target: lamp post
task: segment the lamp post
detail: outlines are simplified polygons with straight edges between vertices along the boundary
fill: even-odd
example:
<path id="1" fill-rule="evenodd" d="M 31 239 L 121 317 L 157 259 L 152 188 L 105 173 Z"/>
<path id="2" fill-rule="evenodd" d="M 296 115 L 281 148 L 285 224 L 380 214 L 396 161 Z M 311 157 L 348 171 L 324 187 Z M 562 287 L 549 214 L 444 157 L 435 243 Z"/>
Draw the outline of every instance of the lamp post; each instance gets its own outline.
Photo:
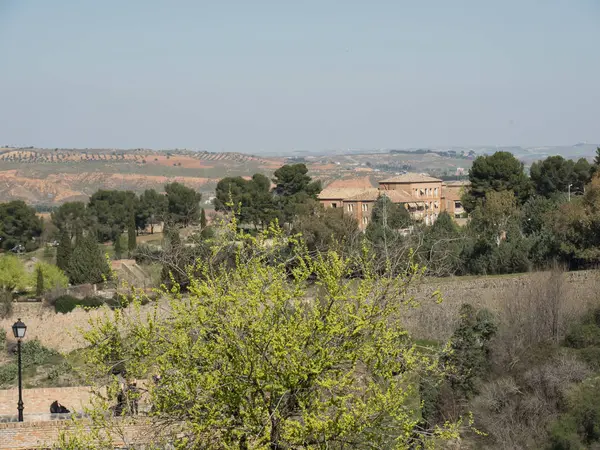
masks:
<path id="1" fill-rule="evenodd" d="M 14 337 L 17 339 L 18 359 L 18 388 L 19 392 L 18 409 L 18 421 L 23 423 L 23 411 L 24 409 L 22 397 L 22 373 L 21 350 L 21 342 L 25 335 L 27 327 L 19 318 L 18 320 L 12 327 Z"/>
<path id="2" fill-rule="evenodd" d="M 571 197 L 571 190 L 572 184 L 569 184 L 568 187 L 568 200 L 570 203 Z"/>

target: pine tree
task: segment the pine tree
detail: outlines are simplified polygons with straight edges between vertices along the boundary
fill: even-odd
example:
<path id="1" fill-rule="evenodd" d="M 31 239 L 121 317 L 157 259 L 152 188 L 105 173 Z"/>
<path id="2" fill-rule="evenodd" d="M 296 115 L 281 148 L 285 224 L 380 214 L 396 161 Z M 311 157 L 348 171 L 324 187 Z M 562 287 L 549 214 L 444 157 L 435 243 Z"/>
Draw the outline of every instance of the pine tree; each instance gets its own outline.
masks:
<path id="1" fill-rule="evenodd" d="M 207 225 L 207 221 L 205 211 L 203 207 L 201 211 L 200 221 L 201 229 L 203 230 L 205 229 Z"/>
<path id="2" fill-rule="evenodd" d="M 108 277 L 110 272 L 107 262 L 95 238 L 91 233 L 82 237 L 75 247 L 69 262 L 68 273 L 70 279 L 73 284 L 94 283 L 98 283 L 103 281 L 105 276 Z"/>
<path id="3" fill-rule="evenodd" d="M 129 255 L 131 256 L 132 252 L 135 250 L 136 246 L 136 232 L 135 217 L 132 213 L 130 216 L 128 227 L 128 245 Z"/>
<path id="4" fill-rule="evenodd" d="M 68 270 L 70 258 L 71 258 L 73 250 L 72 249 L 71 238 L 67 230 L 65 228 L 61 233 L 59 243 L 56 254 L 56 265 L 62 270 L 66 272 Z"/>
<path id="5" fill-rule="evenodd" d="M 44 291 L 44 280 L 43 276 L 42 269 L 41 267 L 38 267 L 36 273 L 37 271 L 36 290 L 36 295 L 37 297 L 41 297 Z"/>

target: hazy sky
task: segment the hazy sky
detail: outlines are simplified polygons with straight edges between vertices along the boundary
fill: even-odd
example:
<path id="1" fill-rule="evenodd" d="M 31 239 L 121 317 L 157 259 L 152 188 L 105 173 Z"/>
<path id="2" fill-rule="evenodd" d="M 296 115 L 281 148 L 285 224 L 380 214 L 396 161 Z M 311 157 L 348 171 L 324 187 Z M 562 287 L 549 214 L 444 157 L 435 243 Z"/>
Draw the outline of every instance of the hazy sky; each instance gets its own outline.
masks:
<path id="1" fill-rule="evenodd" d="M 600 142 L 600 0 L 212 0 L 0 0 L 0 144 L 81 147 L 105 147 L 198 148 L 212 151 L 311 150 L 342 148 L 390 148 L 459 145 L 543 145 Z"/>

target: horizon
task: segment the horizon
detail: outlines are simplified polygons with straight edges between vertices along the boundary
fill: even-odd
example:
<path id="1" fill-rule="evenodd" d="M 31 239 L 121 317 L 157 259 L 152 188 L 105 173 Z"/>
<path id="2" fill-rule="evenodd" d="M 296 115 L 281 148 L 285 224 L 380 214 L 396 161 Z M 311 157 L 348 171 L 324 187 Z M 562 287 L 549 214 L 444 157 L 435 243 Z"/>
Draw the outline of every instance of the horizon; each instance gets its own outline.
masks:
<path id="1" fill-rule="evenodd" d="M 536 0 L 511 0 L 494 6 L 473 0 L 460 0 L 451 5 L 441 0 L 415 4 L 406 0 L 391 4 L 382 0 L 366 5 L 326 1 L 287 5 L 267 0 L 250 5 L 236 0 L 211 4 L 182 0 L 176 8 L 161 0 L 75 4 L 62 0 L 50 4 L 37 0 L 6 0 L 0 4 L 0 55 L 9 69 L 0 72 L 0 93 L 4 101 L 0 113 L 0 145 L 15 144 L 48 148 L 197 149 L 201 151 L 264 154 L 378 149 L 572 146 L 581 141 L 600 142 L 600 135 L 595 118 L 600 116 L 600 86 L 595 79 L 600 67 L 595 46 L 600 40 L 600 4 L 592 0 L 544 3 L 543 9 Z"/>

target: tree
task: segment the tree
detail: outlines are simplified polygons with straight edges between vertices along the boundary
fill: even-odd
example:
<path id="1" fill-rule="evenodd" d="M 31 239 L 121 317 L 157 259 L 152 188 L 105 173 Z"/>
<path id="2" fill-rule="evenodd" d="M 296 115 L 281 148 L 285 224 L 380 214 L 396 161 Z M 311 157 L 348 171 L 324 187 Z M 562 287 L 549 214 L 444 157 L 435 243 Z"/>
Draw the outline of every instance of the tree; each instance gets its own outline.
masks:
<path id="1" fill-rule="evenodd" d="M 461 267 L 461 262 L 460 255 L 464 244 L 462 236 L 458 226 L 452 218 L 447 212 L 441 212 L 431 227 L 425 227 L 419 237 L 419 233 L 414 233 L 414 237 L 413 242 L 418 239 L 414 246 L 416 252 L 421 262 L 426 268 L 428 274 L 436 276 L 448 276 L 453 275 L 460 271 Z"/>
<path id="2" fill-rule="evenodd" d="M 130 191 L 106 190 L 99 190 L 91 196 L 88 206 L 90 212 L 97 220 L 96 230 L 99 242 L 106 242 L 111 240 L 117 233 L 122 234 L 125 230 L 130 219 L 131 212 L 137 210 L 138 200 L 134 192 Z"/>
<path id="3" fill-rule="evenodd" d="M 576 176 L 574 170 L 575 163 L 571 160 L 567 160 L 557 154 L 556 156 L 551 156 L 542 161 L 533 163 L 530 170 L 530 177 L 538 194 L 548 197 L 558 192 L 567 192 L 569 188 L 576 180 Z"/>
<path id="4" fill-rule="evenodd" d="M 72 254 L 72 242 L 69 231 L 66 228 L 61 231 L 59 243 L 56 254 L 56 264 L 58 268 L 64 271 L 68 271 L 69 264 Z"/>
<path id="5" fill-rule="evenodd" d="M 275 171 L 273 181 L 275 185 L 273 192 L 275 199 L 275 203 L 278 209 L 283 214 L 282 219 L 286 222 L 291 222 L 293 218 L 297 213 L 299 205 L 310 199 L 317 200 L 317 195 L 322 191 L 321 181 L 312 181 L 311 177 L 307 175 L 308 171 L 305 164 L 301 164 L 285 165 Z"/>
<path id="6" fill-rule="evenodd" d="M 53 289 L 60 288 L 64 288 L 68 286 L 68 278 L 63 271 L 54 265 L 39 261 L 35 264 L 34 272 L 36 275 L 36 293 L 38 296 Z M 38 289 L 40 286 L 40 276 L 41 278 L 41 285 L 42 287 L 40 294 Z"/>
<path id="7" fill-rule="evenodd" d="M 237 246 L 234 263 L 199 260 L 195 269 L 203 276 L 191 279 L 194 289 L 184 298 L 176 293 L 170 295 L 170 308 L 158 315 L 138 313 L 107 314 L 83 335 L 89 344 L 85 353 L 87 374 L 93 380 L 106 380 L 118 361 L 129 377 L 140 379 L 158 373 L 161 382 L 149 386 L 148 399 L 152 405 L 153 442 L 169 441 L 176 447 L 217 449 L 370 448 L 402 449 L 418 445 L 433 445 L 458 436 L 458 427 L 453 422 L 424 434 L 418 428 L 421 404 L 418 397 L 417 380 L 424 369 L 436 370 L 435 358 L 417 350 L 400 323 L 405 310 L 414 300 L 407 297 L 406 290 L 416 275 L 415 268 L 399 277 L 377 275 L 373 270 L 370 256 L 347 258 L 333 250 L 314 258 L 293 238 L 285 238 L 280 231 L 255 238 L 236 235 L 245 244 Z M 109 418 L 104 414 L 90 414 L 96 429 L 110 433 Z M 63 438 L 62 448 L 72 448 L 83 437 Z M 350 280 L 346 276 L 358 265 L 364 277 Z M 107 392 L 117 394 L 118 380 L 113 376 Z M 295 268 L 289 273 L 285 263 L 292 254 Z M 107 404 L 98 399 L 98 412 Z"/>
<path id="8" fill-rule="evenodd" d="M 51 213 L 52 223 L 61 231 L 66 230 L 72 239 L 81 232 L 90 230 L 93 225 L 93 218 L 86 206 L 83 202 L 67 202 Z"/>
<path id="9" fill-rule="evenodd" d="M 44 280 L 42 272 L 40 267 L 39 267 L 35 269 L 36 277 L 36 295 L 38 298 L 41 297 L 44 291 Z"/>
<path id="10" fill-rule="evenodd" d="M 387 196 L 383 195 L 374 203 L 371 218 L 366 230 L 366 235 L 370 242 L 375 244 L 389 246 L 395 241 L 401 240 L 401 236 L 397 232 L 397 230 L 409 227 L 412 221 L 410 215 L 406 209 L 402 204 L 394 204 Z"/>
<path id="11" fill-rule="evenodd" d="M 42 232 L 42 223 L 39 217 L 37 217 L 35 209 L 28 207 L 24 201 L 17 200 L 6 203 L 0 203 L 0 248 L 6 250 L 10 250 L 19 245 L 24 246 L 26 251 L 31 251 L 35 249 L 39 246 L 39 238 Z"/>
<path id="12" fill-rule="evenodd" d="M 0 255 L 0 289 L 8 293 L 12 293 L 16 290 L 22 290 L 26 288 L 29 280 L 23 263 L 19 258 L 13 255 L 8 255 Z"/>
<path id="13" fill-rule="evenodd" d="M 102 282 L 105 278 L 110 276 L 110 270 L 107 262 L 101 251 L 96 239 L 91 233 L 82 237 L 76 244 L 69 262 L 68 273 L 70 279 L 73 284 L 96 283 Z"/>
<path id="14" fill-rule="evenodd" d="M 187 226 L 198 219 L 200 210 L 200 203 L 202 195 L 193 189 L 187 187 L 179 183 L 176 182 L 165 185 L 165 189 L 167 201 L 167 210 L 169 221 L 174 224 Z"/>
<path id="15" fill-rule="evenodd" d="M 200 220 L 200 226 L 203 231 L 207 226 L 207 220 L 205 210 L 204 208 L 201 209 Z"/>
<path id="16" fill-rule="evenodd" d="M 120 234 L 116 234 L 113 238 L 113 244 L 115 255 L 115 259 L 119 260 L 122 259 L 123 248 L 122 245 L 122 237 Z"/>
<path id="17" fill-rule="evenodd" d="M 311 210 L 298 216 L 292 224 L 292 232 L 300 234 L 310 251 L 315 251 L 326 252 L 332 248 L 344 249 L 349 247 L 356 241 L 359 234 L 358 222 L 352 217 L 344 214 L 342 209 L 325 208 L 317 202 L 313 202 Z"/>
<path id="18" fill-rule="evenodd" d="M 477 199 L 483 200 L 488 192 L 492 191 L 499 192 L 508 191 L 513 192 L 520 204 L 524 203 L 529 197 L 532 189 L 530 181 L 524 172 L 523 164 L 519 161 L 509 152 L 499 151 L 490 156 L 478 156 L 474 161 L 469 173 L 470 186 L 463 196 L 462 202 L 466 210 L 469 212 L 473 211 L 477 205 Z"/>
<path id="19" fill-rule="evenodd" d="M 138 229 L 143 230 L 150 224 L 151 234 L 154 234 L 154 226 L 164 220 L 167 207 L 167 200 L 165 195 L 158 193 L 155 189 L 144 190 L 140 197 L 136 214 L 136 225 Z"/>
<path id="20" fill-rule="evenodd" d="M 261 174 L 255 174 L 249 181 L 241 177 L 227 177 L 219 181 L 216 188 L 215 209 L 218 211 L 234 211 L 240 223 L 249 224 L 253 224 L 255 227 L 268 225 L 276 216 L 272 193 L 270 191 L 270 182 L 268 178 Z"/>
<path id="21" fill-rule="evenodd" d="M 137 240 L 136 231 L 135 214 L 132 212 L 130 216 L 130 221 L 129 221 L 127 230 L 128 232 L 128 248 L 129 254 L 130 256 L 135 249 L 137 244 L 136 238 Z"/>

